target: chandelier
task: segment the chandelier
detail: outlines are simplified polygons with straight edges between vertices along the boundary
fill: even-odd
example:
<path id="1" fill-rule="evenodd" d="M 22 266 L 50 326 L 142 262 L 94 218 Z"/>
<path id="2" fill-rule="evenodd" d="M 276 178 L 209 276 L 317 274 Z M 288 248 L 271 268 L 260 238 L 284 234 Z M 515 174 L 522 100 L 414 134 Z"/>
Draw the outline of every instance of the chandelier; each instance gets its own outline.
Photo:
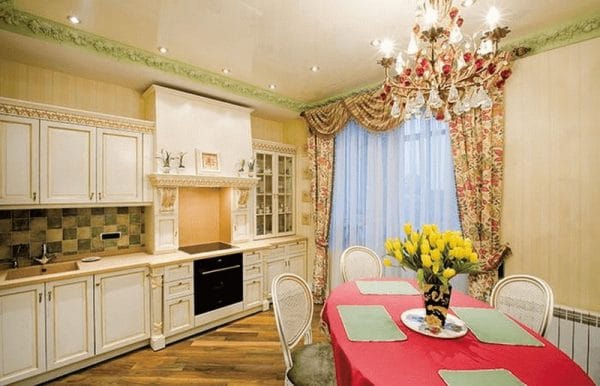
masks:
<path id="1" fill-rule="evenodd" d="M 377 62 L 384 67 L 385 79 L 380 96 L 382 100 L 391 103 L 391 114 L 395 119 L 403 115 L 406 120 L 416 115 L 441 120 L 450 120 L 452 115 L 460 115 L 474 108 L 490 109 L 492 105 L 494 95 L 502 89 L 507 78 L 511 75 L 509 53 L 498 50 L 498 43 L 511 31 L 506 27 L 497 26 L 501 15 L 495 7 L 490 8 L 486 18 L 487 29 L 470 36 L 463 35 L 461 30 L 464 20 L 460 13 L 460 9 L 471 5 L 475 0 L 463 0 L 460 6 L 455 6 L 452 0 L 417 0 L 416 23 L 411 31 L 410 41 L 406 50 L 395 54 L 393 41 L 385 40 L 378 45 L 383 57 Z M 390 74 L 392 67 L 395 71 L 395 76 Z"/>

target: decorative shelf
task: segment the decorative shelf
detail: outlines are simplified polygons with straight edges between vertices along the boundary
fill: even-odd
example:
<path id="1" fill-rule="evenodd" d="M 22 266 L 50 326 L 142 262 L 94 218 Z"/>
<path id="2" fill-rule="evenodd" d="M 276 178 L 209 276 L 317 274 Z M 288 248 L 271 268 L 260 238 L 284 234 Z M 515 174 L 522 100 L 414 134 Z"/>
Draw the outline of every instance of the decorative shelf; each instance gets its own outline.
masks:
<path id="1" fill-rule="evenodd" d="M 150 174 L 148 177 L 152 186 L 157 187 L 203 187 L 216 188 L 225 187 L 246 188 L 250 188 L 254 186 L 258 183 L 259 179 L 250 177 L 239 177 L 203 175 L 188 175 L 166 174 Z"/>

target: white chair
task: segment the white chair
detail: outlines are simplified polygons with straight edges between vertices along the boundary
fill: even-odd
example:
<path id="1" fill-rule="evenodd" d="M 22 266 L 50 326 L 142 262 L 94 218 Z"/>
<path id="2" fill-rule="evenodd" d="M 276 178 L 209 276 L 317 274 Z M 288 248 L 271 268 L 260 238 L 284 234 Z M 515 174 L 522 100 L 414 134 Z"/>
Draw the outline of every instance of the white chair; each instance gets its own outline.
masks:
<path id="1" fill-rule="evenodd" d="M 285 380 L 287 385 L 307 386 L 326 385 L 335 385 L 335 375 L 331 345 L 327 343 L 312 344 L 311 324 L 313 313 L 313 303 L 312 294 L 306 282 L 298 276 L 290 273 L 284 273 L 273 279 L 271 292 L 273 300 L 273 306 L 277 328 L 283 352 L 286 369 L 286 375 Z M 305 344 L 294 349 L 303 338 Z"/>
<path id="2" fill-rule="evenodd" d="M 503 278 L 495 285 L 492 291 L 489 304 L 525 324 L 542 335 L 544 334 L 553 311 L 554 302 L 552 289 L 546 282 L 539 278 L 528 275 L 514 275 Z"/>
<path id="3" fill-rule="evenodd" d="M 372 250 L 363 246 L 352 246 L 344 250 L 340 258 L 340 263 L 343 281 L 346 282 L 353 280 L 367 278 L 381 278 L 383 275 L 383 267 L 382 262 L 378 255 Z"/>

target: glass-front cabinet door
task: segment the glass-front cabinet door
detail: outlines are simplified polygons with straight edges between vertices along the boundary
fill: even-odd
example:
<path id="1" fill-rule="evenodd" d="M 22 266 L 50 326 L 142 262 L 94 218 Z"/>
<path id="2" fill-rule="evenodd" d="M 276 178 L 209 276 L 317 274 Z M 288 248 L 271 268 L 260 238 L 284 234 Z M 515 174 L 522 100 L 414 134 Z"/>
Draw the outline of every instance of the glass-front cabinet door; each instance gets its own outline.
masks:
<path id="1" fill-rule="evenodd" d="M 255 238 L 265 238 L 293 234 L 295 230 L 295 207 L 294 194 L 295 150 L 293 146 L 262 141 L 254 141 L 256 162 L 255 171 L 259 180 L 256 189 L 255 212 Z M 283 152 L 270 151 L 275 148 L 280 148 Z M 262 148 L 269 148 L 268 152 Z"/>

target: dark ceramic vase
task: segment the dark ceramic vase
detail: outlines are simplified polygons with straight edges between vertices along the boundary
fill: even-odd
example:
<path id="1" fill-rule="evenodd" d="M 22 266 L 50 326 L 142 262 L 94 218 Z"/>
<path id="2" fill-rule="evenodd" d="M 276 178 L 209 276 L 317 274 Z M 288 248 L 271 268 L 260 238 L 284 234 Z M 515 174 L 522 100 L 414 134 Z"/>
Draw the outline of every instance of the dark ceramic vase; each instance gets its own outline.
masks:
<path id="1" fill-rule="evenodd" d="M 423 285 L 423 295 L 425 310 L 425 321 L 429 330 L 435 333 L 440 331 L 444 327 L 448 310 L 452 286 L 443 287 L 442 285 L 434 284 L 426 284 Z"/>

